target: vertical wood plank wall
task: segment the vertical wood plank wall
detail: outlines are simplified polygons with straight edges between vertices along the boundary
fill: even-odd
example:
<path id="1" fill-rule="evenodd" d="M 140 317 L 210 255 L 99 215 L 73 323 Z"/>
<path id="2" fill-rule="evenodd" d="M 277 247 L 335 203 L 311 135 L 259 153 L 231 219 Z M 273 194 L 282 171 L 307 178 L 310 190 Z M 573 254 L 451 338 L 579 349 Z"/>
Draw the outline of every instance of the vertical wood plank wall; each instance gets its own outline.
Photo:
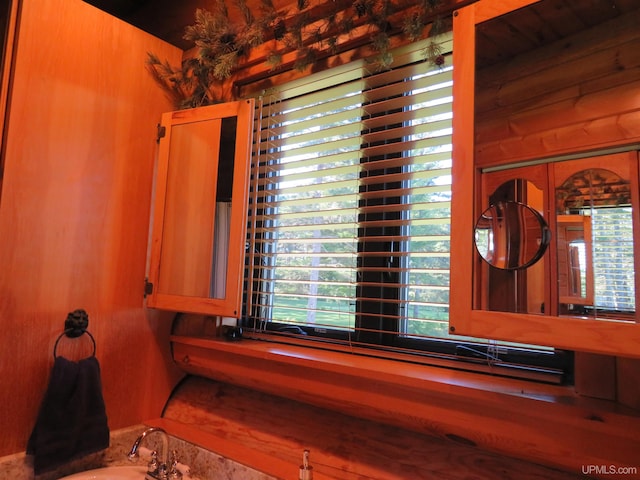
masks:
<path id="1" fill-rule="evenodd" d="M 155 130 L 162 112 L 174 109 L 146 70 L 145 61 L 148 50 L 178 65 L 182 51 L 122 22 L 79 0 L 22 1 L 13 83 L 9 104 L 4 176 L 0 212 L 0 456 L 24 450 L 46 387 L 53 362 L 53 344 L 63 329 L 66 313 L 77 308 L 86 308 L 90 318 L 89 329 L 96 339 L 110 428 L 121 428 L 158 415 L 180 374 L 170 364 L 169 344 L 170 316 L 143 309 L 143 292 L 155 150 Z M 61 342 L 58 353 L 67 356 L 81 355 L 89 340 L 85 338 Z"/>

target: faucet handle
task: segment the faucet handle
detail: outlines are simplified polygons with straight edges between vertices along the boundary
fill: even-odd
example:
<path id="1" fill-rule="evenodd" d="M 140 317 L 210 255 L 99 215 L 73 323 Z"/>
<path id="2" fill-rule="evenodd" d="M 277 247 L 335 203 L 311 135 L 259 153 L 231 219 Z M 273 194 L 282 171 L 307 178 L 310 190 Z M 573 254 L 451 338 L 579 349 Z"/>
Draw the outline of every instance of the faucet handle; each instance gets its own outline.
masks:
<path id="1" fill-rule="evenodd" d="M 158 455 L 156 450 L 152 450 L 150 454 L 150 460 L 147 465 L 147 472 L 152 473 L 153 473 L 157 472 L 158 468 L 159 468 Z"/>
<path id="2" fill-rule="evenodd" d="M 178 468 L 178 464 L 177 451 L 173 450 L 171 454 L 171 465 L 168 476 L 169 480 L 178 480 L 182 479 L 183 474 Z"/>

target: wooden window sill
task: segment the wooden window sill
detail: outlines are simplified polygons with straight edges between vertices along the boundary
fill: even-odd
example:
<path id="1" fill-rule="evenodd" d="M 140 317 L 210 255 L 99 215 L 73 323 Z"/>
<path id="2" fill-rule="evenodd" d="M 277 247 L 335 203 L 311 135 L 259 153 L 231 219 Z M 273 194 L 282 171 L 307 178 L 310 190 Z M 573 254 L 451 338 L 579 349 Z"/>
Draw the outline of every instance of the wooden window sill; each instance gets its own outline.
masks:
<path id="1" fill-rule="evenodd" d="M 637 453 L 640 449 L 640 414 L 614 403 L 579 397 L 570 388 L 422 365 L 291 345 L 251 340 L 232 342 L 211 338 L 171 336 L 174 360 L 188 373 L 288 398 L 353 416 L 398 426 L 412 431 L 445 437 L 506 455 L 578 473 L 584 465 L 604 465 L 637 466 Z"/>

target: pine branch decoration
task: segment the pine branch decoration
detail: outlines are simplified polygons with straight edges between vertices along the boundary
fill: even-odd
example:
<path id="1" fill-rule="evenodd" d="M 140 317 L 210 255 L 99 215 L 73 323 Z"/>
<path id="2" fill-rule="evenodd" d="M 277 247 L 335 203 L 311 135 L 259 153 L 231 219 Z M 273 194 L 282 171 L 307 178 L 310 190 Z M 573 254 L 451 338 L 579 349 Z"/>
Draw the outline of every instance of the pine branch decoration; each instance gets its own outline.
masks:
<path id="1" fill-rule="evenodd" d="M 293 22 L 287 22 L 285 12 L 277 12 L 271 0 L 261 0 L 260 8 L 253 12 L 249 7 L 246 0 L 233 0 L 233 6 L 239 10 L 242 21 L 233 23 L 230 19 L 225 0 L 214 0 L 211 10 L 197 9 L 194 16 L 196 22 L 185 29 L 184 38 L 193 42 L 197 48 L 197 57 L 186 60 L 177 68 L 149 53 L 147 65 L 153 76 L 178 108 L 189 108 L 216 103 L 223 100 L 215 95 L 216 88 L 233 76 L 242 58 L 269 39 L 274 39 L 278 45 L 265 60 L 273 71 L 281 65 L 284 52 L 295 52 L 294 69 L 303 71 L 318 60 L 322 51 L 324 55 L 339 53 L 339 35 L 349 35 L 359 24 L 370 30 L 370 47 L 374 54 L 369 62 L 378 70 L 389 69 L 394 59 L 390 52 L 390 35 L 400 33 L 413 42 L 423 36 L 427 23 L 431 22 L 430 36 L 441 32 L 443 24 L 432 20 L 433 13 L 444 0 L 354 0 L 352 6 L 343 11 L 336 2 L 335 8 L 327 13 L 325 18 L 311 18 L 310 0 L 296 0 L 297 13 Z M 435 65 L 441 65 L 444 59 L 438 46 L 432 43 L 425 50 L 425 57 Z M 393 25 L 390 19 L 402 16 L 401 25 Z M 399 15 L 393 16 L 400 12 L 407 12 L 407 16 Z"/>
<path id="2" fill-rule="evenodd" d="M 414 12 L 405 19 L 403 27 L 403 31 L 409 40 L 414 41 L 418 40 L 424 30 L 425 26 L 421 16 L 418 12 Z"/>

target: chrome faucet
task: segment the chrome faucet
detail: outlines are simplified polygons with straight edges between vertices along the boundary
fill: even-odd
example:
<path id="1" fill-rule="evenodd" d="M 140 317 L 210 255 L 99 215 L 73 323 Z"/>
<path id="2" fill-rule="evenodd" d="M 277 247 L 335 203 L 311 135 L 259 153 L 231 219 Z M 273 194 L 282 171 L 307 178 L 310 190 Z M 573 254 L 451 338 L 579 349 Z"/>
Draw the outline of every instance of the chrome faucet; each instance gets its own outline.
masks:
<path id="1" fill-rule="evenodd" d="M 157 432 L 162 435 L 162 459 L 159 463 L 156 458 L 157 454 L 153 451 L 152 455 L 152 460 L 148 466 L 148 472 L 144 479 L 151 480 L 166 480 L 176 478 L 178 472 L 174 471 L 174 463 L 172 460 L 172 471 L 168 472 L 167 464 L 168 460 L 168 437 L 166 432 L 164 429 L 157 427 L 148 428 L 137 438 L 128 454 L 128 458 L 131 462 L 139 456 L 138 450 L 141 444 L 146 437 L 151 434 Z"/>

